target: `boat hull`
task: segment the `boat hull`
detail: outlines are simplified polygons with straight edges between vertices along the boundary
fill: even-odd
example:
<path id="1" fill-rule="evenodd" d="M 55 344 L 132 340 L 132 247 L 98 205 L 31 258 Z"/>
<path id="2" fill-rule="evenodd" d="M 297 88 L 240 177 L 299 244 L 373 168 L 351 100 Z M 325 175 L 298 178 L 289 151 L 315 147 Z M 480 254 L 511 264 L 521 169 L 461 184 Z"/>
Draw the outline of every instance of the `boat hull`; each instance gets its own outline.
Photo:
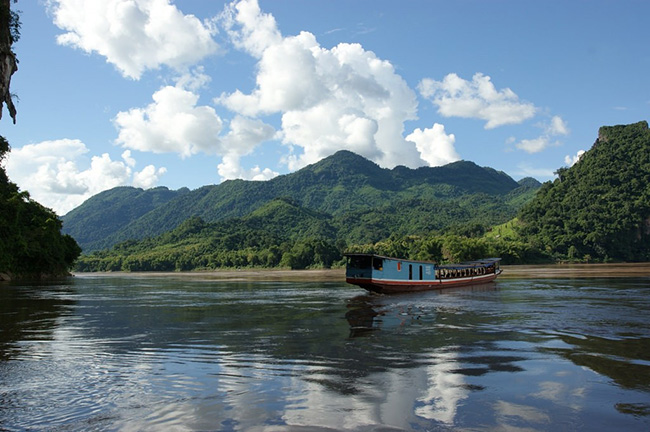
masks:
<path id="1" fill-rule="evenodd" d="M 369 291 L 381 294 L 392 294 L 405 293 L 452 288 L 477 285 L 487 283 L 495 280 L 501 272 L 500 269 L 498 272 L 490 274 L 464 278 L 429 281 L 401 281 L 347 277 L 346 282 L 350 284 L 356 285 Z"/>

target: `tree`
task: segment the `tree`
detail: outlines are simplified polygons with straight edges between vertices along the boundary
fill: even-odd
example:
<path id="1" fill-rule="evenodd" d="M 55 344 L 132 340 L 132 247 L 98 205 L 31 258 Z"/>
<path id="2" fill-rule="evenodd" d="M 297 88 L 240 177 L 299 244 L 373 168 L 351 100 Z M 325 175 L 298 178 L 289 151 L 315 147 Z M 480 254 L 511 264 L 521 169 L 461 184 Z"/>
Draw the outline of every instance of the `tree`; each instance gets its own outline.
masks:
<path id="1" fill-rule="evenodd" d="M 60 276 L 66 273 L 82 251 L 74 239 L 68 235 L 61 235 L 62 222 L 54 212 L 31 199 L 28 192 L 19 190 L 18 186 L 10 181 L 1 164 L 6 155 L 10 150 L 10 146 L 6 139 L 0 136 L 0 271 L 24 277 Z M 11 0 L 0 0 L 0 118 L 5 104 L 15 124 L 16 119 L 16 111 L 10 90 L 11 77 L 17 69 L 17 60 L 11 46 L 19 39 L 20 22 L 18 14 L 10 9 Z"/>
<path id="2" fill-rule="evenodd" d="M 534 199 L 520 210 L 519 219 L 523 222 L 521 233 L 528 241 L 560 259 L 585 260 L 606 260 L 642 261 L 650 259 L 650 200 L 650 132 L 647 122 L 643 121 L 635 124 L 601 127 L 598 139 L 591 149 L 582 156 L 579 162 L 569 168 L 563 168 L 557 171 L 559 178 L 542 186 Z"/>
<path id="3" fill-rule="evenodd" d="M 11 0 L 0 0 L 0 119 L 2 116 L 3 107 L 5 103 L 14 123 L 16 122 L 16 109 L 12 99 L 10 88 L 11 77 L 17 70 L 18 61 L 12 47 L 15 42 L 20 38 L 20 24 L 19 15 L 15 12 L 11 10 Z"/>

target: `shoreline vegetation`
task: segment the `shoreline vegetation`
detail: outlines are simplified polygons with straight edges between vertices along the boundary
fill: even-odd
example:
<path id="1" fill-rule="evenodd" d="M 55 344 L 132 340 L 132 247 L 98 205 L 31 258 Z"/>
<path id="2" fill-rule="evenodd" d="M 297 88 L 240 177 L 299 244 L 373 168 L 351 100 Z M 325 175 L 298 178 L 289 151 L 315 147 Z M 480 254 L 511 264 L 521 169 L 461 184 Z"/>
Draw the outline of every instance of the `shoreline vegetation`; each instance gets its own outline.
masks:
<path id="1" fill-rule="evenodd" d="M 184 278 L 202 280 L 229 281 L 285 281 L 304 282 L 308 281 L 329 282 L 345 281 L 345 269 L 340 267 L 335 269 L 316 269 L 300 270 L 278 269 L 253 269 L 177 272 L 93 272 L 73 273 L 74 277 L 90 278 L 95 277 L 131 277 L 154 278 Z M 506 279 L 566 278 L 635 277 L 650 277 L 650 261 L 641 263 L 572 264 L 534 265 L 519 265 L 501 266 L 503 272 L 497 280 Z"/>
<path id="2" fill-rule="evenodd" d="M 484 257 L 501 257 L 503 265 L 638 262 L 650 262 L 650 130 L 646 120 L 635 124 L 600 127 L 597 141 L 573 166 L 557 169 L 557 178 L 541 185 L 520 184 L 505 174 L 464 161 L 437 167 L 386 169 L 350 151 L 341 151 L 301 170 L 266 182 L 230 182 L 183 193 L 154 208 L 141 203 L 157 202 L 151 194 L 173 193 L 166 189 L 144 190 L 117 188 L 90 200 L 64 218 L 65 224 L 76 228 L 69 235 L 93 234 L 115 240 L 94 251 L 86 241 L 78 244 L 87 251 L 77 261 L 74 271 L 185 271 L 242 268 L 310 269 L 340 266 L 344 251 L 447 263 L 470 261 Z M 132 220 L 124 217 L 136 211 L 141 216 Z"/>
<path id="3" fill-rule="evenodd" d="M 502 257 L 504 268 L 515 263 L 502 277 L 532 277 L 649 276 L 647 264 L 587 266 L 579 265 L 530 266 L 523 263 L 566 262 L 613 262 L 650 261 L 650 128 L 646 120 L 634 124 L 600 127 L 596 143 L 573 164 L 555 171 L 556 179 L 542 184 L 531 178 L 516 181 L 505 173 L 460 160 L 440 167 L 386 168 L 345 149 L 301 169 L 263 182 L 235 180 L 191 190 L 184 188 L 172 192 L 166 188 L 140 189 L 119 186 L 99 194 L 61 218 L 10 181 L 3 164 L 11 148 L 9 142 L 0 135 L 0 280 L 50 279 L 74 269 L 78 271 L 102 271 L 153 272 L 146 275 L 190 274 L 222 278 L 342 278 L 343 270 L 281 271 L 340 266 L 343 250 L 441 262 L 463 262 L 486 256 Z M 9 85 L 18 61 L 12 47 L 20 38 L 20 17 L 6 0 L 0 6 L 0 118 L 5 104 L 15 124 L 16 112 Z M 242 267 L 242 272 L 198 270 Z M 64 233 L 64 223 L 76 229 Z M 78 240 L 89 233 L 93 235 L 84 242 Z"/>

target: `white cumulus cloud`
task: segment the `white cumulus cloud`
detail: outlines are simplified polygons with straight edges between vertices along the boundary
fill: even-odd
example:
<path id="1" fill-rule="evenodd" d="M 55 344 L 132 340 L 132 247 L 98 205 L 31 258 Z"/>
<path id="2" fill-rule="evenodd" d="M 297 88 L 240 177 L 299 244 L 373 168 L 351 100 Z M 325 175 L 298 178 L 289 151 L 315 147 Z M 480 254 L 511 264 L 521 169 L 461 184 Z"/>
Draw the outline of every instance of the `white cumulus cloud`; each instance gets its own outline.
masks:
<path id="1" fill-rule="evenodd" d="M 259 60 L 255 88 L 248 92 L 240 90 L 224 94 L 215 101 L 235 112 L 251 117 L 280 114 L 282 126 L 282 142 L 290 148 L 290 154 L 283 159 L 291 170 L 313 163 L 341 149 L 347 149 L 362 155 L 384 166 L 391 167 L 400 164 L 415 167 L 425 164 L 414 144 L 404 138 L 404 121 L 416 119 L 417 101 L 415 93 L 397 73 L 391 63 L 381 59 L 358 44 L 342 43 L 330 49 L 320 46 L 313 34 L 305 31 L 295 36 L 282 37 L 272 16 L 262 13 L 256 0 L 246 0 L 231 4 L 222 18 L 236 47 L 245 50 Z"/>
<path id="2" fill-rule="evenodd" d="M 163 175 L 167 172 L 167 168 L 163 167 L 157 169 L 154 165 L 147 165 L 142 171 L 134 173 L 133 177 L 133 181 L 132 186 L 145 189 L 149 189 L 157 185 L 160 178 Z"/>
<path id="3" fill-rule="evenodd" d="M 492 129 L 504 125 L 519 124 L 528 119 L 532 118 L 537 112 L 537 108 L 531 103 L 520 101 L 519 97 L 509 88 L 497 90 L 489 77 L 477 72 L 470 81 L 462 79 L 455 72 L 445 76 L 441 82 L 428 78 L 423 79 L 419 84 L 418 88 L 422 96 L 432 101 L 438 108 L 438 112 L 445 117 L 458 117 L 486 120 L 485 129 Z"/>
<path id="4" fill-rule="evenodd" d="M 243 49 L 252 55 L 259 58 L 267 48 L 280 42 L 282 37 L 278 28 L 274 17 L 270 14 L 263 13 L 260 8 L 257 0 L 245 0 L 237 2 L 233 2 L 227 5 L 221 17 L 222 24 L 227 31 L 232 41 L 238 48 Z"/>
<path id="5" fill-rule="evenodd" d="M 87 155 L 89 151 L 84 143 L 75 139 L 62 139 L 31 144 L 18 148 L 13 148 L 6 159 L 6 168 L 9 178 L 23 190 L 28 191 L 32 198 L 44 205 L 51 208 L 59 215 L 63 215 L 97 193 L 118 186 L 133 184 L 138 187 L 153 187 L 160 176 L 165 173 L 165 168 L 157 169 L 150 165 L 140 172 L 134 172 L 135 161 L 129 152 L 125 151 L 122 155 L 123 160 L 113 161 L 107 153 L 97 156 L 92 156 L 89 161 Z"/>
<path id="6" fill-rule="evenodd" d="M 48 7 L 54 19 L 54 23 L 65 32 L 56 38 L 59 44 L 72 46 L 88 53 L 97 53 L 105 57 L 108 62 L 116 66 L 125 77 L 139 79 L 144 71 L 165 65 L 177 69 L 181 69 L 194 64 L 217 50 L 218 46 L 212 37 L 215 30 L 210 22 L 202 22 L 193 15 L 185 15 L 168 0 L 104 0 L 98 1 L 76 0 L 48 0 Z"/>
<path id="7" fill-rule="evenodd" d="M 557 116 L 552 117 L 550 124 L 546 128 L 546 133 L 550 135 L 569 135 L 570 131 L 566 122 L 561 117 L 556 115 Z"/>
<path id="8" fill-rule="evenodd" d="M 570 167 L 576 164 L 586 152 L 584 151 L 586 150 L 579 150 L 574 156 L 568 155 L 565 156 L 565 163 Z"/>
<path id="9" fill-rule="evenodd" d="M 278 175 L 278 173 L 268 168 L 263 169 L 258 166 L 248 169 L 243 168 L 240 163 L 241 157 L 249 154 L 263 142 L 272 138 L 275 133 L 275 129 L 269 125 L 264 123 L 260 120 L 247 118 L 242 116 L 237 116 L 230 122 L 230 130 L 222 139 L 225 151 L 222 159 L 222 163 L 218 165 L 218 172 L 222 179 L 234 179 L 238 178 L 250 180 L 267 180 Z"/>
<path id="10" fill-rule="evenodd" d="M 197 106 L 199 96 L 195 93 L 176 86 L 165 86 L 152 95 L 153 102 L 144 108 L 134 108 L 127 111 L 118 113 L 113 122 L 119 130 L 116 142 L 129 149 L 158 153 L 177 153 L 184 157 L 199 153 L 215 154 L 220 151 L 220 145 L 219 134 L 222 128 L 222 121 L 213 108 L 208 106 Z"/>
<path id="11" fill-rule="evenodd" d="M 435 123 L 432 128 L 426 128 L 422 130 L 418 128 L 405 138 L 415 143 L 417 148 L 420 153 L 422 159 L 426 161 L 431 166 L 441 166 L 461 159 L 454 148 L 455 134 L 447 134 L 443 125 Z"/>
<path id="12" fill-rule="evenodd" d="M 538 153 L 549 147 L 562 145 L 561 143 L 553 137 L 564 135 L 568 135 L 570 131 L 566 122 L 560 116 L 553 116 L 549 123 L 542 123 L 537 126 L 545 131 L 540 137 L 532 139 L 524 139 L 515 144 L 516 147 L 529 153 Z"/>
<path id="13" fill-rule="evenodd" d="M 542 136 L 537 138 L 531 139 L 524 139 L 517 143 L 516 146 L 519 149 L 523 150 L 528 153 L 538 153 L 542 151 L 554 143 L 546 136 Z"/>
<path id="14" fill-rule="evenodd" d="M 223 156 L 222 161 L 218 166 L 218 172 L 223 180 L 230 179 L 236 179 L 253 180 L 257 181 L 266 180 L 276 177 L 279 173 L 267 168 L 262 169 L 257 165 L 252 168 L 245 168 L 241 166 L 240 156 L 236 154 L 228 154 Z"/>

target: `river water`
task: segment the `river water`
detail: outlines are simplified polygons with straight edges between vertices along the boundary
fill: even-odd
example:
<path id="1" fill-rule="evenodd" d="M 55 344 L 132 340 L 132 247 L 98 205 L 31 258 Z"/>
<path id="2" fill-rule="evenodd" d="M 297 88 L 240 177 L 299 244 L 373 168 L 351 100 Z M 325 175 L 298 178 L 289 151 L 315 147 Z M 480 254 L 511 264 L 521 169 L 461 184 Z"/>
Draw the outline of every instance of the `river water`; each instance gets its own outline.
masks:
<path id="1" fill-rule="evenodd" d="M 372 296 L 341 281 L 225 280 L 183 276 L 151 277 L 82 275 L 60 283 L 0 285 L 0 430 L 90 430 L 331 431 L 431 431 L 462 430 L 481 431 L 650 430 L 650 277 L 610 278 L 501 279 L 485 286 L 393 296 Z"/>

